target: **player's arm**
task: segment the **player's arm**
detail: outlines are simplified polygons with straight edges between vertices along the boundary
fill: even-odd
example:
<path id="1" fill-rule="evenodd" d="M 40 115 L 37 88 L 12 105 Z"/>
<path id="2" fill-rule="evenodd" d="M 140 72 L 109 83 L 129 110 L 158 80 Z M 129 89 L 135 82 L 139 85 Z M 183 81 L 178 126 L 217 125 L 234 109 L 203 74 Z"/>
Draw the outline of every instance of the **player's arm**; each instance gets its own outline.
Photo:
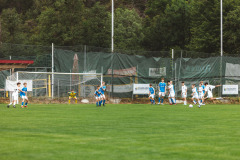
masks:
<path id="1" fill-rule="evenodd" d="M 165 84 L 165 95 L 167 91 L 167 86 Z"/>
<path id="2" fill-rule="evenodd" d="M 187 89 L 186 87 L 185 94 L 186 96 L 187 93 Z"/>
<path id="3" fill-rule="evenodd" d="M 214 87 L 220 87 L 222 85 L 217 85 Z"/>
<path id="4" fill-rule="evenodd" d="M 154 96 L 155 94 L 155 89 L 154 91 Z"/>

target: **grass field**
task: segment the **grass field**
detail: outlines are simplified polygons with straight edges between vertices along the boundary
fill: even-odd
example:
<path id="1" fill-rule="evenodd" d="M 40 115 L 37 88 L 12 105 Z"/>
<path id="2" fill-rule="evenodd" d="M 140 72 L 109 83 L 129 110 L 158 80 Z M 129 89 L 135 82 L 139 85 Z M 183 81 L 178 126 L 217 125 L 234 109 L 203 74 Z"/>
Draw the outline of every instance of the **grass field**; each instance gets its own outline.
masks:
<path id="1" fill-rule="evenodd" d="M 0 159 L 3 160 L 7 159 L 11 160 L 42 159 L 49 160 L 56 159 L 63 159 L 70 160 L 74 159 L 91 160 L 110 160 L 114 159 L 121 160 L 182 160 L 235 160 L 240 159 L 240 105 L 207 105 L 200 108 L 189 108 L 181 105 L 173 106 L 166 105 L 162 106 L 157 105 L 153 106 L 149 105 L 107 105 L 106 107 L 98 108 L 93 105 L 30 105 L 28 109 L 12 108 L 6 108 L 6 105 L 0 104 Z"/>

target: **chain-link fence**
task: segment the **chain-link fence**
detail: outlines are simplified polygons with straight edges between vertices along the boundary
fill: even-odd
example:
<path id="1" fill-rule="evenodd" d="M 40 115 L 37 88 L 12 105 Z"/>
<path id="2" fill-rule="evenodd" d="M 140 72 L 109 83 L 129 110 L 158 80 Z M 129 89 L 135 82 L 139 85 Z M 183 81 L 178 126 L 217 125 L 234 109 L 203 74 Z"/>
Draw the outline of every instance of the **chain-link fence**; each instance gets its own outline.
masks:
<path id="1" fill-rule="evenodd" d="M 116 50 L 112 54 L 110 49 L 82 45 L 76 46 L 56 46 L 53 48 L 49 46 L 18 45 L 14 44 L 0 44 L 0 53 L 8 56 L 2 56 L 1 59 L 17 59 L 34 60 L 34 64 L 25 69 L 15 69 L 15 71 L 47 72 L 51 72 L 52 56 L 52 51 L 54 51 L 54 72 L 73 73 L 103 73 L 103 79 L 107 85 L 107 93 L 109 97 L 122 98 L 120 97 L 132 98 L 133 94 L 133 84 L 136 83 L 140 84 L 141 83 L 146 84 L 151 83 L 157 86 L 163 76 L 166 81 L 171 79 L 174 83 L 177 97 L 180 97 L 181 89 L 181 82 L 184 81 L 188 88 L 194 83 L 197 84 L 201 81 L 208 82 L 213 85 L 222 84 L 233 84 L 240 85 L 240 56 L 236 55 L 227 55 L 220 57 L 218 53 L 203 53 L 187 51 L 180 51 L 176 50 L 151 52 L 147 51 L 132 51 Z M 5 87 L 5 81 L 10 74 L 10 71 L 1 71 L 0 76 L 1 86 L 0 84 L 1 96 L 6 96 L 4 89 Z M 221 87 L 214 90 L 215 96 L 221 96 Z M 58 95 L 57 90 L 54 95 Z M 65 96 L 63 93 L 59 96 Z M 96 87 L 97 84 L 92 84 Z"/>

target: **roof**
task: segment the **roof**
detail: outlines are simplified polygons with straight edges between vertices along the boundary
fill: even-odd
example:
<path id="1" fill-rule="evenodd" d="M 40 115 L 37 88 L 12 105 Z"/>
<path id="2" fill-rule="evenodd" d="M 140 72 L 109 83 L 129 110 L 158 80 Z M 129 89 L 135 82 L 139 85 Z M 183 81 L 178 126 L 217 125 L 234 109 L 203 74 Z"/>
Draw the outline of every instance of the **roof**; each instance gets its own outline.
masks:
<path id="1" fill-rule="evenodd" d="M 0 60 L 0 71 L 7 70 L 15 68 L 25 68 L 29 65 L 34 63 L 34 61 L 32 60 Z"/>

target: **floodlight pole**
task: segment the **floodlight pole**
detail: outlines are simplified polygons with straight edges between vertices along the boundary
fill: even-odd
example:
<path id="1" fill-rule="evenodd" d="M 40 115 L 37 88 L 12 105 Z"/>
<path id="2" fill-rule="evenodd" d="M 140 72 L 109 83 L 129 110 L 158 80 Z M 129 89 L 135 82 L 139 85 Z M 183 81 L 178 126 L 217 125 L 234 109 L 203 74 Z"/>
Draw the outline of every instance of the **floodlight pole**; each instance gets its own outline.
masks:
<path id="1" fill-rule="evenodd" d="M 112 89 L 112 95 L 111 93 L 113 99 L 113 72 L 114 74 L 113 67 L 113 62 L 114 48 L 114 0 L 112 0 L 112 23 L 111 38 L 111 46 L 112 60 L 111 64 L 112 74 L 111 80 L 112 86 L 111 85 Z"/>
<path id="2" fill-rule="evenodd" d="M 220 27 L 221 33 L 221 43 L 220 41 L 221 45 L 221 56 L 223 56 L 223 6 L 222 2 L 223 4 L 222 0 L 220 0 L 220 9 L 221 21 L 220 19 L 221 23 Z"/>
<path id="3" fill-rule="evenodd" d="M 54 43 L 52 43 L 52 100 L 54 97 L 54 73 L 53 75 L 54 71 Z"/>

